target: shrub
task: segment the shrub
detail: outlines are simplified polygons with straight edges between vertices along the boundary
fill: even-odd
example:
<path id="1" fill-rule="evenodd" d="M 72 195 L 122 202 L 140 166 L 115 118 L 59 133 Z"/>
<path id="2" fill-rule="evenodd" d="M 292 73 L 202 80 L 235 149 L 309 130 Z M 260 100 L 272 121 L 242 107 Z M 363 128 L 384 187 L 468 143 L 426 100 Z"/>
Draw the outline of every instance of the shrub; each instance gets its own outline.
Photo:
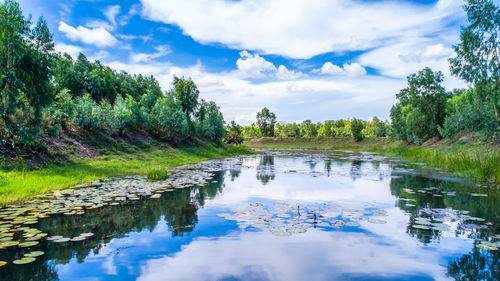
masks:
<path id="1" fill-rule="evenodd" d="M 149 170 L 147 173 L 147 179 L 151 181 L 155 181 L 167 179 L 168 177 L 168 169 L 159 167 L 158 168 L 154 168 Z"/>

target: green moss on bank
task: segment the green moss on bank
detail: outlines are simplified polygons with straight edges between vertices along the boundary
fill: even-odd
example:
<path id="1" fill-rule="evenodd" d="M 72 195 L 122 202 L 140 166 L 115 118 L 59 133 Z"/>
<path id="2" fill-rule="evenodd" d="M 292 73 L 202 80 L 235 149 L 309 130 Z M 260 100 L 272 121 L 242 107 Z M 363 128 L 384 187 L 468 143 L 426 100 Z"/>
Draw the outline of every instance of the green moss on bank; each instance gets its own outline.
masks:
<path id="1" fill-rule="evenodd" d="M 173 149 L 166 146 L 161 146 L 129 147 L 130 152 L 119 150 L 100 157 L 80 160 L 69 163 L 51 164 L 45 167 L 31 171 L 20 170 L 0 171 L 0 205 L 4 205 L 18 200 L 27 198 L 54 190 L 67 188 L 78 184 L 115 176 L 130 175 L 146 175 L 152 167 L 169 167 L 200 162 L 210 159 L 219 159 L 241 154 L 248 154 L 253 152 L 246 147 L 229 145 L 217 146 L 205 143 Z"/>
<path id="2" fill-rule="evenodd" d="M 493 145 L 482 143 L 452 143 L 440 144 L 428 147 L 414 146 L 410 146 L 402 142 L 395 142 L 385 138 L 375 138 L 367 139 L 358 143 L 350 138 L 303 138 L 299 139 L 293 138 L 266 138 L 248 141 L 249 147 L 272 149 L 277 149 L 281 148 L 290 149 L 335 149 L 356 150 L 383 153 L 382 154 L 401 157 L 405 159 L 426 164 L 435 167 L 441 168 L 456 175 L 479 181 L 494 183 L 496 184 L 500 182 L 500 149 Z"/>

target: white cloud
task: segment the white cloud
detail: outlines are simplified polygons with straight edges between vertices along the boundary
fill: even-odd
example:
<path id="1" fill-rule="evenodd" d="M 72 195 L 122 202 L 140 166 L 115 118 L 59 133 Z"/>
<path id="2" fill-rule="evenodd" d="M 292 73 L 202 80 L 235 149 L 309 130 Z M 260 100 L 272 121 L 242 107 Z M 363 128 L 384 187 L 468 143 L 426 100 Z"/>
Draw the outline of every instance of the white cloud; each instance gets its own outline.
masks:
<path id="1" fill-rule="evenodd" d="M 118 5 L 111 5 L 113 6 L 109 6 L 104 12 L 104 14 L 113 26 L 116 26 L 117 22 L 116 21 L 116 17 L 120 12 L 120 6 Z"/>
<path id="2" fill-rule="evenodd" d="M 146 53 L 142 53 L 132 54 L 131 57 L 131 61 L 134 63 L 145 62 L 149 62 L 155 59 L 166 55 L 171 53 L 171 50 L 169 45 L 161 45 L 156 47 L 155 46 L 156 52 L 154 53 L 149 53 L 151 54 Z"/>
<path id="3" fill-rule="evenodd" d="M 243 126 L 246 126 L 251 125 L 251 124 L 256 122 L 257 112 L 251 112 L 253 113 L 246 114 L 242 114 L 235 116 L 234 121 L 239 124 Z"/>
<path id="4" fill-rule="evenodd" d="M 323 64 L 323 65 L 320 70 L 315 70 L 315 72 L 319 72 L 323 74 L 335 75 L 339 75 L 341 74 L 349 76 L 361 76 L 366 75 L 366 70 L 363 66 L 358 63 L 350 63 L 352 64 L 347 63 L 343 64 L 343 67 L 340 67 L 331 63 L 332 62 L 327 62 Z"/>
<path id="5" fill-rule="evenodd" d="M 61 21 L 59 24 L 58 30 L 62 32 L 69 38 L 74 41 L 81 41 L 86 44 L 90 44 L 95 45 L 99 47 L 107 47 L 117 45 L 118 41 L 115 37 L 108 32 L 105 28 L 101 27 L 91 28 L 87 28 L 82 26 L 78 26 L 77 28 L 71 26 Z"/>
<path id="6" fill-rule="evenodd" d="M 358 63 L 353 63 L 349 64 L 343 64 L 344 71 L 346 75 L 353 76 L 361 76 L 366 75 L 366 71 L 365 68 Z"/>
<path id="7" fill-rule="evenodd" d="M 424 51 L 420 52 L 413 52 L 399 55 L 400 60 L 404 62 L 415 62 L 420 63 L 423 61 L 425 62 L 434 60 L 435 61 L 444 60 L 442 59 L 447 59 L 453 55 L 453 49 L 446 47 L 441 43 L 433 45 L 429 45 Z"/>
<path id="8" fill-rule="evenodd" d="M 74 59 L 76 59 L 81 52 L 83 52 L 83 50 L 81 47 L 73 45 L 62 43 L 56 43 L 55 46 L 55 50 L 60 53 L 62 54 L 67 53 Z"/>
<path id="9" fill-rule="evenodd" d="M 421 5 L 411 4 L 400 1 L 384 1 L 368 2 L 337 0 L 318 0 L 313 2 L 306 0 L 244 0 L 240 1 L 210 0 L 195 0 L 191 1 L 177 0 L 164 1 L 158 0 L 141 0 L 143 7 L 143 15 L 150 19 L 165 23 L 178 25 L 185 33 L 201 43 L 218 42 L 234 48 L 256 50 L 266 54 L 276 54 L 294 58 L 308 58 L 322 53 L 358 50 L 365 50 L 395 43 L 408 42 L 409 35 L 423 38 L 444 32 L 452 28 L 449 23 L 463 15 L 461 1 L 453 0 L 439 0 L 435 5 Z"/>
<path id="10" fill-rule="evenodd" d="M 328 74 L 335 75 L 343 73 L 343 69 L 340 67 L 331 63 L 332 62 L 325 62 L 320 70 L 320 72 L 323 74 Z"/>
<path id="11" fill-rule="evenodd" d="M 292 70 L 287 69 L 287 67 L 283 65 L 280 65 L 277 70 L 276 75 L 277 78 L 281 80 L 295 80 L 301 77 L 307 76 L 303 73 Z"/>
<path id="12" fill-rule="evenodd" d="M 246 51 L 242 51 L 239 58 L 236 63 L 239 71 L 244 77 L 253 78 L 258 78 L 263 77 L 268 74 L 276 72 L 276 67 L 270 62 L 266 60 L 257 54 L 253 55 Z"/>
<path id="13" fill-rule="evenodd" d="M 466 84 L 452 75 L 449 70 L 449 65 L 448 58 L 453 56 L 452 50 L 437 42 L 449 39 L 445 38 L 439 39 L 423 39 L 415 38 L 410 42 L 400 43 L 376 49 L 364 54 L 359 57 L 359 62 L 364 65 L 377 69 L 382 75 L 403 78 L 412 73 L 416 73 L 425 67 L 429 67 L 435 71 L 442 71 L 445 77 L 444 86 L 449 89 L 466 87 Z M 449 34 L 448 37 L 453 37 L 457 34 Z"/>

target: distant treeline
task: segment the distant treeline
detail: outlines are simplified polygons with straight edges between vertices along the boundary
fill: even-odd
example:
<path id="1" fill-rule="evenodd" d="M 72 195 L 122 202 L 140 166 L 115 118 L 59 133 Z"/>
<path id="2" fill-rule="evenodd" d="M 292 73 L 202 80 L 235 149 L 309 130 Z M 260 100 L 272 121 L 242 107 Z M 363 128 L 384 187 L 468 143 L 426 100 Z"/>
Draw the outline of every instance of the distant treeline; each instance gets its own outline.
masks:
<path id="1" fill-rule="evenodd" d="M 500 138 L 500 58 L 500 9 L 490 0 L 468 0 L 464 8 L 467 14 L 469 25 L 461 29 L 460 43 L 453 46 L 456 57 L 449 59 L 451 73 L 469 83 L 469 89 L 448 91 L 442 86 L 443 74 L 426 68 L 407 77 L 407 86 L 396 95 L 397 102 L 390 111 L 391 122 L 382 122 L 376 117 L 369 121 L 359 119 L 328 121 L 321 123 L 313 123 L 307 120 L 298 124 L 292 123 L 276 122 L 276 115 L 265 108 L 258 113 L 256 122 L 250 126 L 242 127 L 234 123 L 227 127 L 228 131 L 226 141 L 233 142 L 262 137 L 317 137 L 350 136 L 358 141 L 370 137 L 388 137 L 416 144 L 420 144 L 434 137 L 453 138 L 465 135 L 471 135 L 476 138 L 498 142 Z"/>
<path id="2" fill-rule="evenodd" d="M 62 55 L 55 52 L 52 36 L 45 20 L 41 17 L 35 25 L 22 12 L 18 3 L 14 0 L 7 0 L 0 3 L 0 147 L 20 151 L 28 147 L 36 147 L 40 145 L 39 135 L 43 133 L 55 137 L 63 130 L 77 130 L 84 135 L 89 134 L 123 135 L 130 131 L 142 130 L 159 138 L 171 141 L 183 141 L 189 138 L 202 138 L 217 142 L 225 136 L 223 117 L 217 105 L 199 99 L 199 92 L 193 80 L 175 77 L 171 89 L 164 94 L 154 76 L 131 75 L 125 72 L 117 72 L 97 61 L 92 63 L 81 53 L 75 61 L 67 54 Z"/>

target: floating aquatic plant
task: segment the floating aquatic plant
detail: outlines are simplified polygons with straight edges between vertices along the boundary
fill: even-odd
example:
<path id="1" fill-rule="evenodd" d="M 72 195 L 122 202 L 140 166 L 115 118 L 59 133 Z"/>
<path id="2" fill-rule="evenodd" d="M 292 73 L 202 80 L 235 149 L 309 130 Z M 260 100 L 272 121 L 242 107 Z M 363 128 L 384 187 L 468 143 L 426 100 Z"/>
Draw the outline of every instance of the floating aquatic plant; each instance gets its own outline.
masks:
<path id="1" fill-rule="evenodd" d="M 18 265 L 27 264 L 35 261 L 36 259 L 33 257 L 24 257 L 24 258 L 16 260 L 13 261 L 13 263 Z"/>
<path id="2" fill-rule="evenodd" d="M 35 251 L 28 253 L 23 256 L 27 257 L 36 257 L 41 256 L 45 254 L 43 251 Z"/>

